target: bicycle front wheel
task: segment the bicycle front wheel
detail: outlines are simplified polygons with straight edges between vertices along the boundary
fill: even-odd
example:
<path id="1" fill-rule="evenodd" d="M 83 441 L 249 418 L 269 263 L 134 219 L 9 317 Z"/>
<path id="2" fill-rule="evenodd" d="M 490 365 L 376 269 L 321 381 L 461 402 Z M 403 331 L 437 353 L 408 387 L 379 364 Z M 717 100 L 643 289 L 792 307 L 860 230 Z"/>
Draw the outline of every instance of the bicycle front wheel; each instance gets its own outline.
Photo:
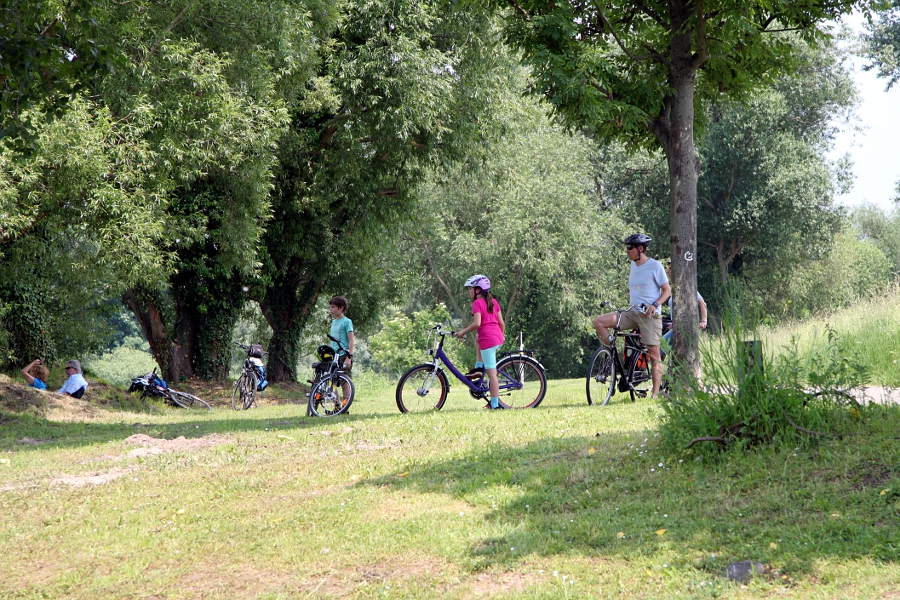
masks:
<path id="1" fill-rule="evenodd" d="M 546 392 L 547 380 L 543 369 L 538 361 L 522 356 L 510 356 L 498 362 L 497 373 L 500 390 L 500 402 L 504 409 L 513 409 L 536 408 L 542 401 Z"/>
<path id="2" fill-rule="evenodd" d="M 200 398 L 191 394 L 186 393 L 173 390 L 169 390 L 169 397 L 177 406 L 184 408 L 190 408 L 211 410 L 211 406 L 207 402 Z"/>
<path id="3" fill-rule="evenodd" d="M 346 375 L 341 372 L 318 382 L 311 390 L 309 398 L 308 412 L 314 416 L 323 417 L 335 416 L 345 413 L 352 403 L 355 390 L 352 380 Z"/>
<path id="4" fill-rule="evenodd" d="M 449 383 L 445 373 L 432 364 L 424 363 L 411 368 L 401 377 L 396 390 L 396 401 L 398 408 L 402 413 L 417 412 L 422 412 L 441 409 L 445 403 L 449 389 Z"/>
<path id="5" fill-rule="evenodd" d="M 614 348 L 601 345 L 595 352 L 591 360 L 586 382 L 587 401 L 589 405 L 597 404 L 604 407 L 615 392 L 616 382 Z"/>
<path id="6" fill-rule="evenodd" d="M 233 410 L 247 410 L 254 404 L 257 385 L 256 375 L 251 372 L 243 372 L 235 383 L 232 396 L 232 406 Z"/>

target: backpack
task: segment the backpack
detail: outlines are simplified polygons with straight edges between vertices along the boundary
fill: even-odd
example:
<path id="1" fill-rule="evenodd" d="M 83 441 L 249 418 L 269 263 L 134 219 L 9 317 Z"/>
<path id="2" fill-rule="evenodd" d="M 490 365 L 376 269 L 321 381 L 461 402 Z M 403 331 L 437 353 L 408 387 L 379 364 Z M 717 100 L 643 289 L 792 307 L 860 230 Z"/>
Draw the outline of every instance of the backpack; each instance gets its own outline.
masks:
<path id="1" fill-rule="evenodd" d="M 257 344 L 251 344 L 249 351 L 249 356 L 255 358 L 262 358 L 264 352 L 263 348 L 261 344 L 255 343 Z"/>

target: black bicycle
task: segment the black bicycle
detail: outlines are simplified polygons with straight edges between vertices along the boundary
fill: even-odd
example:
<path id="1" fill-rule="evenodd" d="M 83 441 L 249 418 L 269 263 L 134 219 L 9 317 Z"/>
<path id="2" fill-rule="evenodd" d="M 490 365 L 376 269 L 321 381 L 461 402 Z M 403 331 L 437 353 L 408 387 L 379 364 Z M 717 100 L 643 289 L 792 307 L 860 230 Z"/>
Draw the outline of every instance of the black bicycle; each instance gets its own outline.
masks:
<path id="1" fill-rule="evenodd" d="M 249 410 L 256 402 L 256 394 L 263 391 L 268 385 L 265 375 L 266 370 L 261 358 L 267 354 L 260 344 L 245 345 L 239 342 L 233 342 L 247 353 L 243 363 L 241 373 L 234 385 L 231 403 L 233 410 Z"/>
<path id="2" fill-rule="evenodd" d="M 337 338 L 327 335 L 329 339 L 337 344 L 337 350 L 328 345 L 322 345 L 316 350 L 319 360 L 312 364 L 315 374 L 314 380 L 307 380 L 311 384 L 307 412 L 308 416 L 330 417 L 346 413 L 354 399 L 355 390 L 353 382 L 343 369 L 344 365 L 344 357 L 350 355 Z"/>
<path id="3" fill-rule="evenodd" d="M 151 372 L 146 374 L 132 379 L 129 392 L 141 391 L 141 398 L 148 397 L 156 397 L 163 398 L 165 402 L 174 406 L 181 408 L 204 408 L 211 411 L 211 406 L 204 400 L 194 395 L 169 388 L 166 382 L 156 374 L 156 368 Z"/>
<path id="4" fill-rule="evenodd" d="M 651 362 L 647 347 L 643 344 L 638 330 L 622 331 L 618 328 L 622 313 L 641 308 L 633 305 L 623 309 L 618 309 L 605 302 L 600 306 L 610 306 L 617 314 L 616 325 L 614 329 L 614 339 L 610 346 L 601 345 L 594 353 L 591 359 L 586 381 L 587 404 L 605 406 L 617 390 L 622 393 L 628 392 L 633 402 L 639 397 L 646 397 L 652 390 Z M 619 338 L 624 340 L 622 349 L 617 346 Z M 661 358 L 665 360 L 665 355 L 661 350 Z M 664 384 L 660 389 L 666 389 Z"/>

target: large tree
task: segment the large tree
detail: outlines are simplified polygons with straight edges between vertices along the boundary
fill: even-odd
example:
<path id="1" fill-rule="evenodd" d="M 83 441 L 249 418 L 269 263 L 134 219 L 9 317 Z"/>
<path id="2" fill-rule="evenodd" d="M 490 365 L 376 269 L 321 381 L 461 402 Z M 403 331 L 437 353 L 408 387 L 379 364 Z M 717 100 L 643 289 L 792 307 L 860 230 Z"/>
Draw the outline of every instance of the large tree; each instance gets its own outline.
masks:
<path id="1" fill-rule="evenodd" d="M 274 334 L 269 346 L 270 381 L 295 379 L 301 335 L 321 293 L 350 295 L 350 315 L 359 323 L 376 315 L 384 281 L 374 260 L 378 245 L 392 236 L 398 222 L 410 217 L 412 187 L 420 180 L 429 164 L 457 153 L 459 144 L 475 135 L 489 105 L 493 87 L 505 85 L 490 74 L 493 58 L 489 50 L 497 37 L 490 20 L 476 12 L 455 10 L 450 2 L 376 1 L 351 5 L 340 25 L 332 32 L 316 78 L 310 83 L 307 102 L 299 102 L 293 110 L 290 129 L 282 141 L 273 200 L 274 219 L 265 232 L 262 276 L 253 291 Z"/>
<path id="2" fill-rule="evenodd" d="M 613 212 L 599 209 L 600 194 L 594 175 L 595 144 L 581 134 L 568 135 L 534 99 L 519 97 L 525 81 L 517 77 L 521 84 L 508 91 L 497 115 L 506 125 L 502 134 L 484 143 L 484 149 L 468 160 L 435 170 L 418 191 L 417 218 L 404 224 L 393 267 L 411 279 L 404 307 L 408 310 L 442 303 L 451 308 L 454 318 L 466 324 L 470 319 L 470 302 L 461 283 L 475 273 L 487 273 L 503 310 L 509 346 L 514 347 L 521 332 L 527 347 L 536 349 L 554 377 L 583 376 L 585 358 L 590 356 L 587 322 L 600 311 L 600 300 L 623 301 L 623 291 L 619 284 L 627 272 L 617 242 L 626 235 L 624 226 Z"/>
<path id="3" fill-rule="evenodd" d="M 780 69 L 790 67 L 794 47 L 779 36 L 785 31 L 797 31 L 802 38 L 811 41 L 824 35 L 822 25 L 867 2 L 850 0 L 799 2 L 784 0 L 765 2 L 682 0 L 651 1 L 635 0 L 612 1 L 494 0 L 495 5 L 509 8 L 507 39 L 522 51 L 534 70 L 536 91 L 546 96 L 558 113 L 572 126 L 585 128 L 605 138 L 621 138 L 633 144 L 660 147 L 665 154 L 669 176 L 670 248 L 672 253 L 675 301 L 684 306 L 695 306 L 697 238 L 697 182 L 700 170 L 694 144 L 695 109 L 712 100 L 745 94 Z M 675 355 L 692 369 L 698 368 L 698 327 L 695 311 L 685 310 L 676 313 Z"/>

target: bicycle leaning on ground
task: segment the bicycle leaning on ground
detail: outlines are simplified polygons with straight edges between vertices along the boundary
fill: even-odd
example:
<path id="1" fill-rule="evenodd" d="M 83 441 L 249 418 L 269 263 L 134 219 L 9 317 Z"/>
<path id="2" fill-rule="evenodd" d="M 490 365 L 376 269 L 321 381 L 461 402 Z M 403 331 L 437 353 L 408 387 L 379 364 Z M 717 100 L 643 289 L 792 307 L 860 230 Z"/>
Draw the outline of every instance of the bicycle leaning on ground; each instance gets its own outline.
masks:
<path id="1" fill-rule="evenodd" d="M 353 401 L 355 392 L 355 388 L 351 379 L 343 370 L 343 362 L 342 355 L 347 355 L 347 349 L 343 347 L 338 339 L 328 335 L 327 337 L 338 346 L 337 350 L 328 345 L 321 345 L 317 350 L 319 361 L 312 363 L 315 374 L 314 380 L 307 380 L 311 385 L 307 412 L 308 416 L 330 417 L 346 413 Z"/>
<path id="2" fill-rule="evenodd" d="M 180 408 L 204 408 L 211 411 L 210 405 L 207 402 L 200 398 L 191 394 L 174 390 L 168 387 L 167 383 L 156 374 L 156 368 L 151 372 L 146 374 L 132 379 L 129 392 L 141 391 L 141 398 L 148 397 L 158 397 L 163 398 L 165 402 Z"/>
<path id="3" fill-rule="evenodd" d="M 489 383 L 484 373 L 475 381 L 470 380 L 457 369 L 443 350 L 444 338 L 455 333 L 442 331 L 442 322 L 430 330 L 426 341 L 427 355 L 433 358 L 428 362 L 419 364 L 406 371 L 399 381 L 396 391 L 396 400 L 399 410 L 403 413 L 442 409 L 449 390 L 449 381 L 442 367 L 442 362 L 469 391 L 473 398 L 489 401 L 490 396 Z M 505 409 L 535 408 L 541 403 L 546 392 L 547 382 L 545 368 L 534 356 L 534 350 L 526 350 L 520 347 L 519 351 L 497 353 L 501 359 L 496 366 L 500 393 L 500 406 Z"/>
<path id="4" fill-rule="evenodd" d="M 268 384 L 265 375 L 266 370 L 261 358 L 267 354 L 260 344 L 245 345 L 239 342 L 233 342 L 247 353 L 243 363 L 241 373 L 234 385 L 231 404 L 234 410 L 247 410 L 256 403 L 256 393 L 264 391 Z"/>
<path id="5" fill-rule="evenodd" d="M 617 315 L 613 341 L 610 346 L 602 344 L 594 353 L 591 359 L 586 381 L 587 401 L 589 405 L 599 404 L 604 407 L 616 391 L 629 393 L 633 402 L 639 397 L 646 397 L 652 390 L 651 363 L 647 347 L 643 344 L 638 330 L 622 331 L 618 328 L 622 313 L 635 309 L 644 308 L 633 305 L 623 309 L 616 308 L 603 301 L 602 307 L 609 306 Z M 621 337 L 624 341 L 623 348 L 619 350 L 617 342 Z M 666 389 L 665 377 L 660 390 Z M 661 357 L 665 362 L 665 354 L 661 349 Z"/>

